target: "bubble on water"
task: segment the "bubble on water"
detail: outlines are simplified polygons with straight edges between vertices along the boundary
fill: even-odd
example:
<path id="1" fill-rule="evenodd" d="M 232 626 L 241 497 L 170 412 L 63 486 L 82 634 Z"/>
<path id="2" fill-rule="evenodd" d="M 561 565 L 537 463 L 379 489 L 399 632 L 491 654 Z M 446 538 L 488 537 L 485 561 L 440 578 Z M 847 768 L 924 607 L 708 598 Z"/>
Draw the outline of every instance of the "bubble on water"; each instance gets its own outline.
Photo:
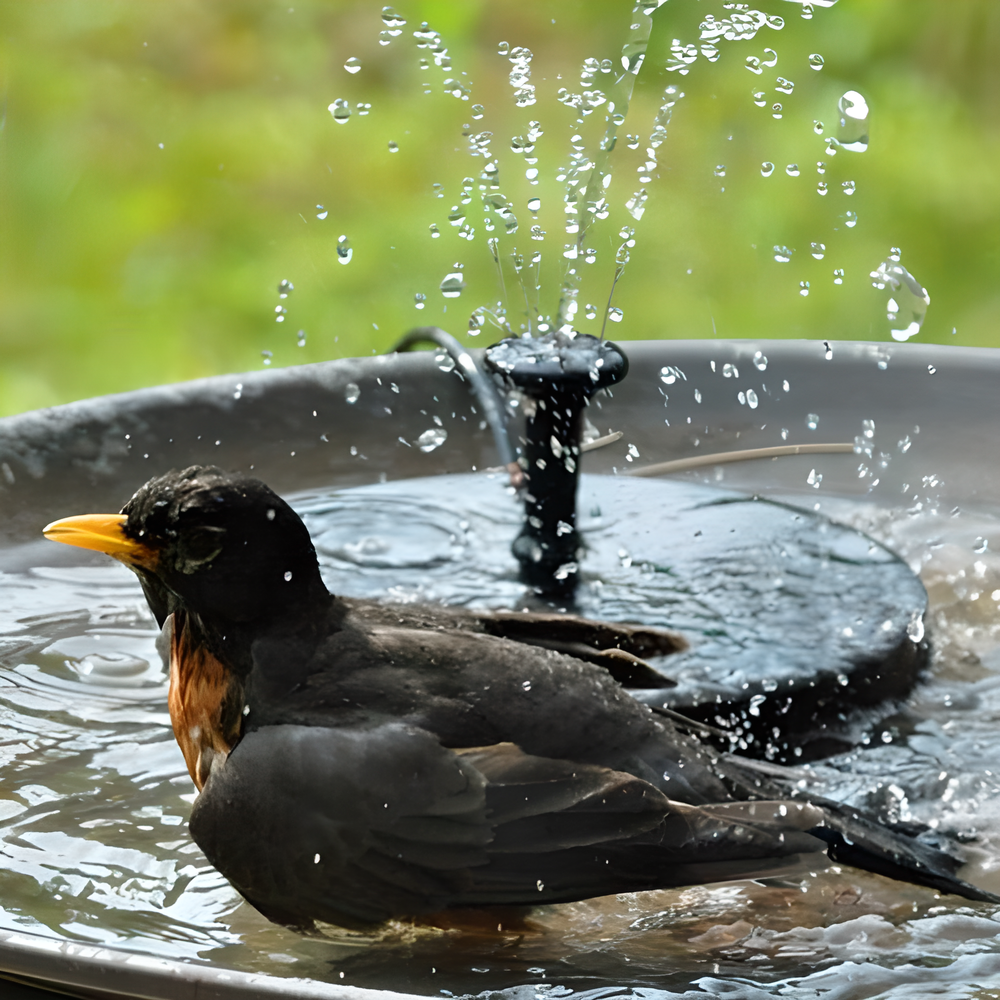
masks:
<path id="1" fill-rule="evenodd" d="M 294 286 L 290 280 L 283 279 L 279 282 L 278 289 L 279 298 L 283 299 L 287 297 L 289 293 L 294 290 Z"/>
<path id="2" fill-rule="evenodd" d="M 766 178 L 771 176 L 773 173 L 775 168 L 774 164 L 768 161 L 764 161 L 761 165 L 761 175 Z"/>
<path id="3" fill-rule="evenodd" d="M 456 298 L 460 296 L 465 286 L 464 277 L 461 270 L 455 270 L 447 274 L 440 284 L 440 291 L 445 298 L 452 299 Z"/>
<path id="4" fill-rule="evenodd" d="M 796 177 L 800 176 L 800 169 L 797 163 L 792 163 L 787 165 L 786 166 L 785 171 L 787 175 L 792 177 Z"/>
<path id="5" fill-rule="evenodd" d="M 351 261 L 353 254 L 353 250 L 346 235 L 342 235 L 338 237 L 336 250 L 337 254 L 338 263 L 345 265 Z"/>
<path id="6" fill-rule="evenodd" d="M 361 61 L 356 57 L 349 57 L 344 64 L 344 69 L 351 74 L 355 74 L 361 69 Z"/>
<path id="7" fill-rule="evenodd" d="M 760 371 L 765 371 L 768 365 L 768 358 L 760 351 L 756 351 L 753 357 L 753 365 Z"/>
<path id="8" fill-rule="evenodd" d="M 823 259 L 825 255 L 826 247 L 823 243 L 814 242 L 810 244 L 811 250 L 811 254 L 815 259 L 819 260 Z"/>
<path id="9" fill-rule="evenodd" d="M 856 189 L 856 183 L 852 180 L 842 182 L 843 193 L 849 196 L 854 194 Z"/>
<path id="10" fill-rule="evenodd" d="M 847 228 L 853 228 L 856 226 L 858 219 L 857 213 L 849 210 L 845 215 L 845 224 Z"/>
<path id="11" fill-rule="evenodd" d="M 429 227 L 429 231 L 432 238 L 440 238 L 440 231 L 437 225 L 432 223 Z"/>
<path id="12" fill-rule="evenodd" d="M 764 91 L 752 91 L 752 99 L 754 104 L 759 107 L 764 107 L 768 101 Z"/>
<path id="13" fill-rule="evenodd" d="M 621 308 L 617 307 L 610 307 L 608 310 L 608 321 L 616 323 L 620 323 L 623 318 L 623 312 Z"/>
<path id="14" fill-rule="evenodd" d="M 825 196 L 828 192 L 828 186 L 827 182 L 823 181 L 819 181 L 816 188 L 817 192 L 820 196 Z"/>
<path id="15" fill-rule="evenodd" d="M 782 93 L 790 95 L 794 89 L 794 82 L 780 76 L 776 78 L 776 83 L 775 90 Z"/>
<path id="16" fill-rule="evenodd" d="M 843 284 L 843 281 L 845 272 L 843 268 L 838 268 L 833 271 L 834 277 L 834 284 L 839 285 Z"/>
<path id="17" fill-rule="evenodd" d="M 329 105 L 328 109 L 336 122 L 342 124 L 346 123 L 350 117 L 351 113 L 349 102 L 343 99 L 338 98 Z"/>
<path id="18" fill-rule="evenodd" d="M 414 293 L 414 305 L 417 310 L 422 310 L 425 308 L 426 298 L 426 293 Z"/>
<path id="19" fill-rule="evenodd" d="M 812 413 L 806 415 L 806 425 L 809 430 L 816 430 L 819 423 L 819 415 Z"/>
<path id="20" fill-rule="evenodd" d="M 824 65 L 824 59 L 822 55 L 817 53 L 813 53 L 808 56 L 808 62 L 811 69 L 818 71 L 822 69 Z"/>
<path id="21" fill-rule="evenodd" d="M 893 340 L 906 341 L 920 332 L 930 300 L 927 292 L 899 261 L 898 253 L 893 253 L 870 274 L 873 287 L 880 290 L 888 290 L 887 316 Z"/>
<path id="22" fill-rule="evenodd" d="M 810 285 L 809 281 L 804 280 L 799 282 L 799 294 L 804 297 L 808 296 L 810 292 Z"/>
<path id="23" fill-rule="evenodd" d="M 320 220 L 325 220 L 328 216 L 328 212 L 323 205 L 317 203 L 316 208 L 319 210 L 316 214 L 316 218 Z"/>
<path id="24" fill-rule="evenodd" d="M 390 153 L 398 152 L 399 146 L 395 141 L 388 141 L 388 149 Z"/>
<path id="25" fill-rule="evenodd" d="M 869 107 L 863 96 L 856 91 L 851 90 L 842 95 L 838 102 L 838 109 L 840 113 L 837 141 L 840 147 L 851 151 L 862 152 L 867 150 L 869 142 Z"/>
<path id="26" fill-rule="evenodd" d="M 785 263 L 790 262 L 791 258 L 794 253 L 794 249 L 781 245 L 775 245 L 773 248 L 773 254 L 776 262 Z"/>

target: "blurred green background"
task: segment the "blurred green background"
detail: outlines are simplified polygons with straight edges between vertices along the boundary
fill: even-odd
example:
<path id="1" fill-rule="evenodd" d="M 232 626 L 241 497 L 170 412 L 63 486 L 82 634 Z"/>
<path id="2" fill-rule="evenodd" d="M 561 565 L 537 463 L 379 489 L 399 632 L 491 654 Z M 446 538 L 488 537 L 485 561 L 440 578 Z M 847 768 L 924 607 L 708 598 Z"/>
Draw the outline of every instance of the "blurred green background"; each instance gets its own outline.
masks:
<path id="1" fill-rule="evenodd" d="M 384 351 L 416 323 L 438 323 L 465 340 L 472 310 L 502 298 L 487 235 L 500 236 L 511 321 L 523 322 L 509 254 L 542 252 L 540 312 L 556 312 L 564 243 L 560 167 L 566 166 L 577 114 L 556 99 L 559 86 L 579 92 L 583 59 L 618 59 L 633 5 L 619 0 L 400 0 L 394 7 L 407 24 L 383 46 L 381 3 L 340 0 L 169 0 L 27 0 L 0 5 L 4 122 L 0 140 L 0 412 L 11 413 L 93 395 L 212 374 Z M 642 135 L 637 151 L 620 141 L 612 156 L 611 215 L 587 236 L 596 258 L 584 271 L 581 301 L 599 306 L 594 322 L 577 315 L 577 327 L 596 334 L 611 285 L 620 225 L 635 225 L 636 245 L 614 296 L 624 318 L 608 330 L 616 339 L 708 337 L 890 339 L 885 299 L 868 277 L 893 247 L 933 300 L 918 341 L 999 346 L 1000 200 L 1000 6 L 997 0 L 840 0 L 833 7 L 769 0 L 762 9 L 785 20 L 747 40 L 721 41 L 717 62 L 699 55 L 686 74 L 666 70 L 672 43 L 698 43 L 700 22 L 754 6 L 711 0 L 668 0 L 654 15 L 653 37 L 622 132 Z M 477 180 L 487 159 L 469 155 L 469 134 L 489 130 L 503 190 L 519 219 L 518 233 L 485 232 L 478 188 L 466 210 L 475 236 L 466 241 L 447 220 L 466 176 Z M 861 92 L 872 110 L 868 152 L 826 151 L 825 136 L 836 134 L 837 100 L 848 89 Z M 669 84 L 682 90 L 650 184 L 636 180 L 654 116 Z M 516 108 L 500 41 L 531 48 L 536 105 Z M 536 186 L 508 140 L 540 121 Z M 452 68 L 439 68 L 411 34 L 424 21 L 441 34 Z M 463 264 L 466 286 L 460 298 L 444 299 L 438 287 L 455 262 Z M 630 220 L 623 203 L 642 185 L 650 194 L 642 221 Z M 597 108 L 581 130 L 591 149 L 607 108 Z M 355 113 L 342 125 L 326 109 L 336 99 L 348 100 Z M 778 57 L 758 75 L 746 70 L 748 55 L 770 61 L 766 46 Z M 445 93 L 444 80 L 457 79 L 469 90 L 469 101 Z M 346 234 L 354 256 L 342 267 L 335 248 Z M 486 345 L 501 334 L 488 324 L 470 343 Z M 774 245 L 795 250 L 788 264 L 774 261 Z M 780 76 L 794 83 L 792 94 L 774 92 Z M 813 241 L 827 245 L 823 260 L 810 255 Z M 295 286 L 285 300 L 277 296 L 283 278 Z M 824 56 L 821 71 L 808 66 L 812 52 Z M 525 205 L 535 196 L 542 202 L 536 219 Z M 774 162 L 774 174 L 761 177 L 761 161 Z M 757 89 L 768 94 L 762 109 L 751 98 Z"/>

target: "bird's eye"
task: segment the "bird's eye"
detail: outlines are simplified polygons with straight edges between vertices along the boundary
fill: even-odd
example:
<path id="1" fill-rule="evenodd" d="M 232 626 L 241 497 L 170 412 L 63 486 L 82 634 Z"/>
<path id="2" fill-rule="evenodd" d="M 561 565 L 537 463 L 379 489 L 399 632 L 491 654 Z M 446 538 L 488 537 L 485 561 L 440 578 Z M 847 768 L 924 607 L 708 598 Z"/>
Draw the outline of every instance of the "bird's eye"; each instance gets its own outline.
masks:
<path id="1" fill-rule="evenodd" d="M 181 573 L 192 574 L 213 560 L 219 553 L 223 546 L 225 531 L 223 527 L 209 526 L 202 526 L 184 531 L 178 541 L 176 567 Z"/>

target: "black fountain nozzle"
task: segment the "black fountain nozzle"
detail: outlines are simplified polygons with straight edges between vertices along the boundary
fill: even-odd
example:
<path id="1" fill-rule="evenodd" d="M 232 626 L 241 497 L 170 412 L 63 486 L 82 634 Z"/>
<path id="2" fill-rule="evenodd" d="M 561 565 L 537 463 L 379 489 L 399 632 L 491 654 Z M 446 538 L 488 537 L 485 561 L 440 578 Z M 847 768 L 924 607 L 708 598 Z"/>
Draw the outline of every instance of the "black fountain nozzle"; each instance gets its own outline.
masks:
<path id="1" fill-rule="evenodd" d="M 554 332 L 538 337 L 510 337 L 486 349 L 487 366 L 534 403 L 526 408 L 525 450 L 518 460 L 524 479 L 525 522 L 511 549 L 521 565 L 521 578 L 543 597 L 558 599 L 572 598 L 577 582 L 581 540 L 576 528 L 576 504 L 583 409 L 592 394 L 623 379 L 628 371 L 628 358 L 616 344 L 589 335 Z"/>

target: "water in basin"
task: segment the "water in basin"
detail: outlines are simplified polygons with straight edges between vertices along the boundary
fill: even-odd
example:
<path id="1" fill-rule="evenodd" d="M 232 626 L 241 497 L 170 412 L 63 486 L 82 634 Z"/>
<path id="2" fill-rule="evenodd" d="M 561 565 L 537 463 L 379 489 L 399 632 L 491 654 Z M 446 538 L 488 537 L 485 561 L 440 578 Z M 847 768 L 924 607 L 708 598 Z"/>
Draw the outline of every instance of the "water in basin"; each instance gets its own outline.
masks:
<path id="1" fill-rule="evenodd" d="M 923 975 L 963 983 L 974 973 L 981 984 L 1000 985 L 1000 911 L 977 904 L 848 869 L 788 871 L 773 879 L 618 896 L 538 909 L 523 921 L 491 916 L 473 926 L 444 928 L 395 923 L 369 936 L 327 927 L 308 937 L 271 925 L 240 899 L 191 842 L 185 824 L 195 792 L 171 733 L 155 628 L 133 574 L 111 561 L 53 548 L 0 575 L 0 710 L 4 782 L 0 804 L 0 926 L 235 968 L 422 993 L 467 994 L 531 984 L 539 995 L 625 984 L 681 991 L 700 981 L 775 983 L 798 977 L 855 973 L 853 962 L 888 968 L 916 962 Z M 989 515 L 891 509 L 853 501 L 825 501 L 826 508 L 894 548 L 919 572 L 932 597 L 927 623 L 935 644 L 930 674 L 906 705 L 871 726 L 856 751 L 810 765 L 820 791 L 880 811 L 887 819 L 920 821 L 957 834 L 967 842 L 973 880 L 1000 887 L 1000 844 L 996 824 L 1000 652 L 995 621 L 1000 592 L 1000 521 Z M 302 494 L 291 498 L 311 527 L 330 589 L 347 594 L 496 606 L 517 604 L 522 592 L 508 548 L 516 505 L 497 479 L 494 502 L 459 511 L 447 484 L 400 518 L 400 488 Z M 585 599 L 587 613 L 621 617 L 613 580 L 601 589 L 591 579 Z M 904 983 L 905 973 L 887 971 L 883 989 Z M 631 617 L 657 618 L 647 601 Z M 592 535 L 600 526 L 583 519 Z"/>

